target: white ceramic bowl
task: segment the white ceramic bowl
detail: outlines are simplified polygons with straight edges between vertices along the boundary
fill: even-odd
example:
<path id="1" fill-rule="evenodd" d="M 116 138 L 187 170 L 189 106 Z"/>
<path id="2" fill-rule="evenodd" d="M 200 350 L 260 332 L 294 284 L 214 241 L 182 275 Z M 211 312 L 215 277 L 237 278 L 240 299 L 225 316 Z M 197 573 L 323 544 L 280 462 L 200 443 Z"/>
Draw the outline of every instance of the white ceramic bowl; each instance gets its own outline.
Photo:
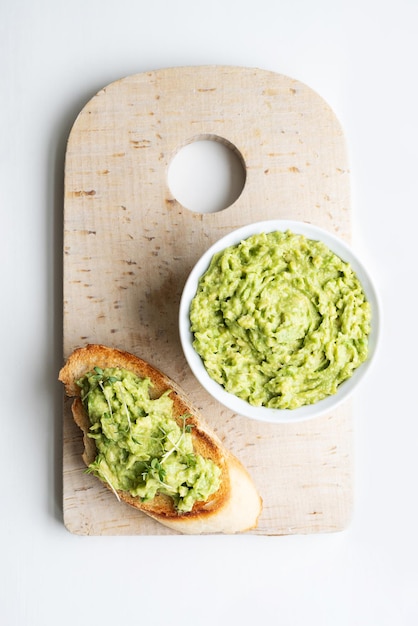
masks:
<path id="1" fill-rule="evenodd" d="M 187 361 L 194 375 L 210 395 L 237 414 L 260 421 L 281 423 L 299 421 L 313 418 L 332 410 L 349 396 L 365 376 L 375 355 L 379 334 L 380 318 L 378 298 L 370 276 L 355 254 L 347 244 L 327 231 L 307 223 L 288 220 L 269 220 L 250 224 L 231 232 L 212 245 L 202 256 L 192 270 L 185 284 L 180 303 L 179 316 L 179 327 L 181 344 Z M 189 317 L 190 304 L 196 293 L 199 280 L 208 268 L 214 254 L 255 234 L 287 230 L 304 235 L 310 239 L 322 241 L 331 250 L 342 259 L 350 264 L 361 283 L 372 310 L 371 331 L 369 338 L 369 348 L 367 360 L 357 368 L 349 379 L 340 384 L 335 394 L 313 404 L 294 409 L 275 409 L 264 407 L 256 407 L 228 392 L 209 376 L 199 355 L 194 349 Z"/>

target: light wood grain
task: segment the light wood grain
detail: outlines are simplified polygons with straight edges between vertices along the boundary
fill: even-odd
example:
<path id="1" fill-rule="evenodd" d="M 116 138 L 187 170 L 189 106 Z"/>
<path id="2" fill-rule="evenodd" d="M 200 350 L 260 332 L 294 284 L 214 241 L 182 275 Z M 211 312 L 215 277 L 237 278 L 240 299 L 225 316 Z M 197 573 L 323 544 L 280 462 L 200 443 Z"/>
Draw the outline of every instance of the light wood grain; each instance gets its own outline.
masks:
<path id="1" fill-rule="evenodd" d="M 211 66 L 167 69 L 126 77 L 102 89 L 81 111 L 70 134 L 66 155 L 64 213 L 64 357 L 81 344 L 99 342 L 131 351 L 165 372 L 181 385 L 225 443 L 249 469 L 264 499 L 264 510 L 254 534 L 271 535 L 335 531 L 347 526 L 352 506 L 352 419 L 350 402 L 332 413 L 309 422 L 283 425 L 255 423 L 220 406 L 197 383 L 184 360 L 177 331 L 177 314 L 182 287 L 193 265 L 207 247 L 228 231 L 253 221 L 272 218 L 295 219 L 312 223 L 350 240 L 349 174 L 343 132 L 330 107 L 311 89 L 292 78 L 256 69 Z M 247 180 L 240 198 L 224 211 L 207 214 L 194 213 L 182 207 L 171 194 L 167 184 L 167 169 L 175 152 L 189 142 L 205 136 L 232 143 L 243 158 Z M 68 399 L 64 404 L 64 517 L 67 528 L 76 534 L 173 534 L 169 530 L 118 501 L 95 478 L 84 473 L 81 436 L 70 415 Z"/>

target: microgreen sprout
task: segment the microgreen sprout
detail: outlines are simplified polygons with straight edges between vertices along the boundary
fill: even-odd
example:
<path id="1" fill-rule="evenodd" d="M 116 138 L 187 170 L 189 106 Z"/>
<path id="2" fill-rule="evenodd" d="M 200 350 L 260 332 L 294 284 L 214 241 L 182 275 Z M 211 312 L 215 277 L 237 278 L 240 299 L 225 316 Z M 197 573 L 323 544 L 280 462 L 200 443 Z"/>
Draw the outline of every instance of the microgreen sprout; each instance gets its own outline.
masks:
<path id="1" fill-rule="evenodd" d="M 110 416 L 113 417 L 113 414 L 111 405 L 110 401 L 105 392 L 104 386 L 102 381 L 100 380 L 99 379 L 98 384 L 100 387 L 107 402 L 109 408 Z"/>
<path id="2" fill-rule="evenodd" d="M 107 483 L 115 495 L 118 501 L 121 502 L 120 497 L 118 493 L 107 476 L 104 476 L 104 479 Z"/>
<path id="3" fill-rule="evenodd" d="M 105 377 L 103 369 L 98 366 L 96 366 L 93 368 L 96 374 L 89 377 L 91 380 L 96 382 L 96 384 L 90 388 L 88 392 L 82 396 L 83 403 L 92 391 L 93 392 L 98 386 L 102 389 L 103 393 L 104 393 L 103 387 L 106 382 L 114 383 L 118 380 L 116 377 L 112 376 Z M 111 414 L 112 414 L 111 408 L 109 406 Z M 109 405 L 108 399 L 107 399 Z"/>
<path id="4" fill-rule="evenodd" d="M 190 433 L 194 427 L 194 424 L 186 423 L 186 420 L 191 417 L 191 414 L 190 413 L 186 413 L 182 415 L 181 418 L 183 421 L 183 432 L 186 433 Z"/>
<path id="5" fill-rule="evenodd" d="M 129 431 L 131 432 L 131 421 L 129 411 L 127 406 L 123 389 L 123 386 L 121 381 L 116 381 L 119 383 L 118 386 L 120 390 L 123 404 L 127 418 Z"/>
<path id="6" fill-rule="evenodd" d="M 159 478 L 161 481 L 165 478 L 166 474 L 166 470 L 162 467 L 161 463 L 159 462 L 157 458 L 153 458 L 151 462 L 151 468 L 157 471 L 158 473 Z"/>
<path id="7" fill-rule="evenodd" d="M 146 466 L 141 475 L 143 480 L 145 481 L 149 475 L 151 470 L 155 478 L 155 473 L 157 474 L 158 480 L 162 485 L 168 489 L 173 489 L 168 485 L 164 481 L 166 474 L 166 470 L 162 466 L 161 462 L 157 458 L 153 458 L 149 464 L 147 462 Z"/>
<path id="8" fill-rule="evenodd" d="M 192 415 L 188 413 L 186 413 L 181 416 L 181 418 L 183 421 L 182 431 L 180 436 L 176 443 L 172 443 L 172 448 L 165 453 L 161 459 L 161 463 L 167 460 L 168 457 L 175 451 L 181 452 L 179 446 L 186 433 L 190 433 L 194 425 L 192 424 L 186 424 L 186 420 Z"/>
<path id="9" fill-rule="evenodd" d="M 111 490 L 114 494 L 119 502 L 121 501 L 118 493 L 107 475 L 98 467 L 97 463 L 93 463 L 95 464 L 91 464 L 86 470 L 87 475 L 91 473 L 95 474 L 108 484 Z"/>

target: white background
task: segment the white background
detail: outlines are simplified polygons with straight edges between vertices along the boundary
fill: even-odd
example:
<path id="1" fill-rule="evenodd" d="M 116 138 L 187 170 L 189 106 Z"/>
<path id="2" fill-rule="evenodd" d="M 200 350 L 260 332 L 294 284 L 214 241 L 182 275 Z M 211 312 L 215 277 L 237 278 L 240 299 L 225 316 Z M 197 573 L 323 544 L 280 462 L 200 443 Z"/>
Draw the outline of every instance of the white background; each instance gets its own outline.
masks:
<path id="1" fill-rule="evenodd" d="M 0 622 L 6 626 L 161 624 L 266 624 L 328 626 L 411 626 L 418 623 L 417 458 L 417 340 L 418 2 L 414 0 L 232 0 L 70 0 L 0 0 L 0 95 L 1 309 L 1 443 L 2 491 L 0 515 Z M 335 534 L 283 537 L 213 537 L 121 538 L 72 536 L 61 521 L 61 389 L 56 379 L 61 362 L 61 270 L 63 167 L 66 138 L 77 113 L 100 88 L 123 76 L 164 66 L 224 64 L 263 68 L 294 77 L 317 91 L 333 107 L 346 133 L 352 174 L 353 245 L 375 278 L 383 305 L 384 327 L 378 360 L 355 399 L 356 505 L 349 529 Z"/>

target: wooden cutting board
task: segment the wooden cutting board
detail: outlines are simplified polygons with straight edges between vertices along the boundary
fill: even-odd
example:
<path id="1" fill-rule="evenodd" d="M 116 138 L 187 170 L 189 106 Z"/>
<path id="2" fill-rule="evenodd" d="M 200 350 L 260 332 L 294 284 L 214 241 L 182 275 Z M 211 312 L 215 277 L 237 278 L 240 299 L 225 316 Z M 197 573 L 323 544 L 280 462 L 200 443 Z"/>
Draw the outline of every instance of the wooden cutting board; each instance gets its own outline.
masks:
<path id="1" fill-rule="evenodd" d="M 75 122 L 68 141 L 65 169 L 64 229 L 64 358 L 77 346 L 98 342 L 131 351 L 158 367 L 181 385 L 228 447 L 240 458 L 253 476 L 265 504 L 255 534 L 268 535 L 338 531 L 347 526 L 352 506 L 352 416 L 349 402 L 329 414 L 309 422 L 277 425 L 251 421 L 222 407 L 203 390 L 188 369 L 179 341 L 177 322 L 180 295 L 190 269 L 209 245 L 231 230 L 254 221 L 275 218 L 308 221 L 350 240 L 349 172 L 342 129 L 328 105 L 311 89 L 292 78 L 257 69 L 212 66 L 165 69 L 126 77 L 105 87 L 85 105 Z M 84 474 L 81 433 L 71 419 L 69 399 L 64 402 L 63 500 L 65 525 L 72 533 L 98 535 L 167 535 L 173 532 L 117 500 L 93 476 Z M 233 205 L 220 212 L 201 214 L 185 209 L 171 194 L 167 182 L 167 169 L 175 153 L 186 144 L 202 138 L 210 138 L 233 145 L 242 157 L 246 174 L 245 190 Z"/>

